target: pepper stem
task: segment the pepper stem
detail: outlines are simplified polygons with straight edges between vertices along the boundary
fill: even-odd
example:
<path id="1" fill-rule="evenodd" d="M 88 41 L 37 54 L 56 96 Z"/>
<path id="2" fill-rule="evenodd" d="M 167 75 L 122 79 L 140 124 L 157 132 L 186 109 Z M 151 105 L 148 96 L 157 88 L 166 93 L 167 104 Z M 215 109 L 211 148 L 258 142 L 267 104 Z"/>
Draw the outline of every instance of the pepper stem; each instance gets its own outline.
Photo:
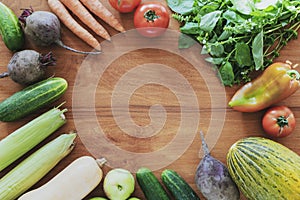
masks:
<path id="1" fill-rule="evenodd" d="M 291 78 L 296 78 L 294 79 L 299 80 L 300 79 L 300 75 L 298 71 L 296 70 L 288 70 L 287 73 Z"/>
<path id="2" fill-rule="evenodd" d="M 149 10 L 144 13 L 144 17 L 147 21 L 148 22 L 153 22 L 160 17 L 158 15 L 157 16 L 154 10 Z"/>

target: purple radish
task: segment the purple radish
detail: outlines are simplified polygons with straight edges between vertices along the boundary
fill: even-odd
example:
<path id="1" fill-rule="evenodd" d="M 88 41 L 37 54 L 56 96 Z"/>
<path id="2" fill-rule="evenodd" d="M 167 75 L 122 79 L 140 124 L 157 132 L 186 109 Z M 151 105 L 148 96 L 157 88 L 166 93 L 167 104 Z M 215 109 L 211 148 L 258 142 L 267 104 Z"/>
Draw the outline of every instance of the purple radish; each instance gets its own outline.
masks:
<path id="1" fill-rule="evenodd" d="M 9 62 L 7 66 L 8 71 L 1 74 L 0 73 L 0 78 L 3 78 L 8 76 L 14 81 L 20 84 L 24 85 L 28 85 L 36 82 L 44 78 L 47 65 L 48 66 L 56 65 L 55 64 L 55 59 L 53 56 L 52 52 L 47 53 L 49 54 L 43 55 L 33 50 L 21 50 L 23 51 L 16 52 L 13 56 Z"/>
<path id="2" fill-rule="evenodd" d="M 57 16 L 51 12 L 47 11 L 34 11 L 31 9 L 25 9 L 19 18 L 23 25 L 24 29 L 25 36 L 37 46 L 49 46 L 55 44 L 73 52 L 85 54 L 99 54 L 101 51 L 87 52 L 77 50 L 65 45 L 61 40 L 61 29 L 60 22 Z"/>
<path id="3" fill-rule="evenodd" d="M 203 195 L 207 200 L 240 200 L 240 193 L 236 185 L 233 181 L 226 166 L 221 162 L 210 155 L 208 147 L 204 139 L 204 136 L 201 130 L 200 134 L 202 142 L 202 147 L 204 151 L 204 156 L 200 162 L 197 168 L 195 178 L 195 182 L 198 188 Z"/>

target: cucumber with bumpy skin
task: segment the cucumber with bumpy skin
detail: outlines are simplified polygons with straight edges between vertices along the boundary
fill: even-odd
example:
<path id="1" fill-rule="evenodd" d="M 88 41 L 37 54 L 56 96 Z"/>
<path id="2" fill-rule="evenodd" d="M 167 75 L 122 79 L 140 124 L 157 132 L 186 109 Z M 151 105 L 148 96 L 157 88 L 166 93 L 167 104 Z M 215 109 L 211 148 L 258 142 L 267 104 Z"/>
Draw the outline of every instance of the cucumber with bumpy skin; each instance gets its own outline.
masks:
<path id="1" fill-rule="evenodd" d="M 1 2 L 0 3 L 0 33 L 5 44 L 8 49 L 12 51 L 17 51 L 21 49 L 22 49 L 23 45 L 24 45 L 25 39 L 24 33 L 22 28 L 17 17 L 11 9 Z"/>
<path id="2" fill-rule="evenodd" d="M 17 120 L 24 117 L 29 114 L 59 99 L 65 92 L 68 86 L 68 84 L 66 80 L 62 78 L 58 77 L 52 77 L 54 78 L 49 78 L 27 87 L 22 90 L 17 92 L 0 103 L 0 121 L 8 122 Z"/>
<path id="3" fill-rule="evenodd" d="M 200 200 L 200 199 L 194 190 L 188 184 L 178 173 L 173 170 L 169 169 L 166 169 L 162 172 L 161 177 L 163 183 L 171 193 L 174 197 L 177 200 Z"/>
<path id="4" fill-rule="evenodd" d="M 139 169 L 136 174 L 137 181 L 143 192 L 147 200 L 168 200 L 170 199 L 167 194 L 163 187 L 150 169 L 143 167 Z"/>

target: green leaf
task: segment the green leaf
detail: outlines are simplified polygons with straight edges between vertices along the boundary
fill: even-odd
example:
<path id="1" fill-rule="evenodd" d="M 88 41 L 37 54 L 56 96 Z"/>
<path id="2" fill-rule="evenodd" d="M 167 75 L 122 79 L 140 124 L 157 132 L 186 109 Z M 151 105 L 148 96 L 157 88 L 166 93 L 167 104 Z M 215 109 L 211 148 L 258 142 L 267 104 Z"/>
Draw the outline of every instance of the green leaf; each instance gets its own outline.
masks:
<path id="1" fill-rule="evenodd" d="M 167 3 L 170 9 L 175 12 L 183 15 L 186 15 L 192 12 L 193 8 L 194 0 L 167 0 Z"/>
<path id="2" fill-rule="evenodd" d="M 213 56 L 217 56 L 217 57 L 221 56 L 224 52 L 224 48 L 222 44 L 216 43 L 211 43 L 213 44 L 208 44 L 209 49 L 209 53 Z"/>
<path id="3" fill-rule="evenodd" d="M 224 30 L 218 38 L 218 41 L 227 40 L 231 35 L 232 37 L 232 33 L 228 31 L 225 30 L 225 32 Z"/>
<path id="4" fill-rule="evenodd" d="M 255 7 L 258 9 L 262 10 L 273 7 L 276 7 L 276 4 L 280 1 L 278 0 L 262 0 L 264 1 L 260 1 L 256 3 L 255 2 Z"/>
<path id="5" fill-rule="evenodd" d="M 253 0 L 231 0 L 231 4 L 232 3 L 234 8 L 239 12 L 246 15 L 250 15 L 252 12 L 253 10 L 254 12 L 255 6 Z"/>
<path id="6" fill-rule="evenodd" d="M 214 11 L 218 10 L 218 9 L 220 6 L 221 5 L 217 2 L 212 2 L 208 3 L 205 5 L 201 7 L 202 8 L 196 11 L 200 13 L 198 14 L 202 16 L 204 15 Z"/>
<path id="7" fill-rule="evenodd" d="M 261 32 L 256 35 L 252 43 L 252 53 L 255 65 L 255 69 L 258 70 L 262 68 L 263 68 L 264 57 L 263 54 L 263 29 Z"/>
<path id="8" fill-rule="evenodd" d="M 223 84 L 226 86 L 232 86 L 234 83 L 234 75 L 232 66 L 230 62 L 227 62 L 221 66 L 219 70 L 219 75 L 221 79 Z"/>
<path id="9" fill-rule="evenodd" d="M 223 11 L 215 11 L 204 15 L 204 16 L 201 17 L 200 26 L 201 30 L 203 30 L 210 33 L 215 27 L 217 23 L 221 16 L 222 12 Z"/>
<path id="10" fill-rule="evenodd" d="M 185 24 L 185 25 L 180 28 L 180 30 L 182 33 L 189 34 L 196 34 L 200 32 L 201 30 L 198 23 L 190 22 L 186 23 Z"/>
<path id="11" fill-rule="evenodd" d="M 244 66 L 251 66 L 252 64 L 252 62 L 250 50 L 249 46 L 245 43 L 244 42 L 240 42 L 235 45 L 236 50 L 235 51 L 235 58 L 239 65 Z"/>
<path id="12" fill-rule="evenodd" d="M 220 65 L 224 60 L 224 58 L 217 58 L 209 57 L 205 59 L 207 62 L 217 65 Z"/>
<path id="13" fill-rule="evenodd" d="M 178 48 L 181 49 L 188 48 L 194 45 L 196 42 L 193 38 L 185 34 L 180 34 L 178 44 Z"/>
<path id="14" fill-rule="evenodd" d="M 245 19 L 240 15 L 238 13 L 231 10 L 227 10 L 227 12 L 226 10 L 222 16 L 223 18 L 227 20 L 227 22 L 231 22 L 235 24 L 240 24 L 245 22 Z"/>

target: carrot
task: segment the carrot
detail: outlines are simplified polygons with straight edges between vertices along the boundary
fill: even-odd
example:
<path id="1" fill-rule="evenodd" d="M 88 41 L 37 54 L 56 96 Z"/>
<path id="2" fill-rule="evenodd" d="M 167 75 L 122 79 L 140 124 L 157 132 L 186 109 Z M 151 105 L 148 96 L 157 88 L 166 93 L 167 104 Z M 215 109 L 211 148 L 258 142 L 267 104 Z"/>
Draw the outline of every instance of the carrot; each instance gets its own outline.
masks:
<path id="1" fill-rule="evenodd" d="M 90 28 L 97 34 L 107 40 L 110 40 L 110 36 L 109 34 L 102 25 L 97 22 L 97 21 L 92 15 L 83 5 L 79 0 L 59 0 L 69 9 L 85 24 Z"/>
<path id="2" fill-rule="evenodd" d="M 126 32 L 124 28 L 113 14 L 98 0 L 80 0 L 87 8 L 104 21 L 112 27 L 118 31 L 122 32 Z"/>
<path id="3" fill-rule="evenodd" d="M 48 4 L 53 13 L 55 13 L 65 26 L 68 28 L 76 35 L 92 47 L 98 50 L 101 50 L 101 47 L 98 41 L 94 38 L 92 34 L 91 34 L 79 24 L 74 20 L 68 11 L 64 6 L 59 0 L 48 0 Z"/>

